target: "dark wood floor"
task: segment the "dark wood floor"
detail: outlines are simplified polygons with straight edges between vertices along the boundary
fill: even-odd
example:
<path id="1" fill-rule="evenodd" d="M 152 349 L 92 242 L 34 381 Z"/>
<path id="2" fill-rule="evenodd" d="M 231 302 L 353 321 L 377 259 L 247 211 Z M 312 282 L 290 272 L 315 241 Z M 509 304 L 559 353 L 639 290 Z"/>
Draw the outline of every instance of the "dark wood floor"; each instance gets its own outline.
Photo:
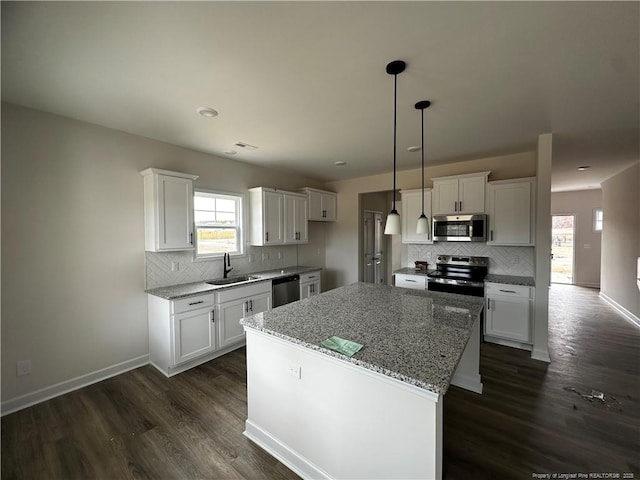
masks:
<path id="1" fill-rule="evenodd" d="M 484 386 L 483 395 L 476 395 L 452 386 L 445 398 L 445 479 L 531 479 L 534 473 L 634 473 L 640 479 L 640 331 L 600 301 L 596 290 L 554 284 L 550 301 L 550 365 L 530 360 L 529 353 L 488 343 L 481 346 L 481 370 Z M 151 367 L 143 367 L 2 418 L 2 479 L 117 479 L 138 478 L 161 479 L 292 479 L 298 477 L 242 436 L 246 412 L 245 353 L 242 349 L 167 380 Z M 604 401 L 598 398 L 598 392 L 604 393 Z"/>

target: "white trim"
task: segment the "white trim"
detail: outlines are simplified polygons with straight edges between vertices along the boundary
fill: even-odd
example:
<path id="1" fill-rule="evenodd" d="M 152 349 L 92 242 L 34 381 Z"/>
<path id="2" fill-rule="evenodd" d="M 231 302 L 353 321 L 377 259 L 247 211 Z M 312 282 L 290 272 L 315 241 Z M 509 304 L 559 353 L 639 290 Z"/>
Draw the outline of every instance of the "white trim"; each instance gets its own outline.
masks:
<path id="1" fill-rule="evenodd" d="M 600 283 L 592 282 L 580 282 L 578 283 L 574 283 L 574 285 L 587 288 L 592 288 L 599 289 L 600 287 Z"/>
<path id="2" fill-rule="evenodd" d="M 324 471 L 304 457 L 254 423 L 246 419 L 243 435 L 262 448 L 302 478 L 307 479 L 325 479 L 329 480 L 333 478 Z"/>
<path id="3" fill-rule="evenodd" d="M 599 294 L 602 299 L 619 313 L 619 314 L 632 323 L 637 327 L 640 327 L 640 318 L 625 308 L 610 297 L 601 291 Z"/>
<path id="4" fill-rule="evenodd" d="M 538 349 L 534 348 L 532 351 L 531 356 L 532 359 L 545 362 L 547 363 L 551 363 L 551 361 L 548 349 Z"/>
<path id="5" fill-rule="evenodd" d="M 472 376 L 456 372 L 451 380 L 450 384 L 482 395 L 483 385 L 480 374 Z"/>
<path id="6" fill-rule="evenodd" d="M 231 252 L 231 257 L 245 257 L 247 248 L 247 216 L 248 209 L 246 206 L 247 197 L 245 193 L 241 193 L 194 187 L 194 204 L 195 198 L 198 193 L 220 197 L 225 197 L 236 202 L 237 209 L 236 216 L 239 221 L 234 227 L 238 234 L 237 245 L 239 250 L 235 252 Z M 205 254 L 198 255 L 197 242 L 197 238 L 193 250 L 193 262 L 222 260 L 225 253 Z M 194 229 L 197 237 L 198 228 L 194 221 Z M 230 228 L 223 226 L 219 228 Z"/>
<path id="7" fill-rule="evenodd" d="M 162 367 L 151 361 L 148 363 L 153 367 L 163 374 L 164 376 L 168 378 L 214 359 L 245 346 L 245 340 L 235 343 L 224 348 L 216 350 L 206 355 L 202 356 L 180 365 L 173 367 Z"/>
<path id="8" fill-rule="evenodd" d="M 14 398 L 1 403 L 1 415 L 3 416 L 28 407 L 90 385 L 140 367 L 149 364 L 149 356 L 148 354 L 108 367 L 68 380 Z"/>

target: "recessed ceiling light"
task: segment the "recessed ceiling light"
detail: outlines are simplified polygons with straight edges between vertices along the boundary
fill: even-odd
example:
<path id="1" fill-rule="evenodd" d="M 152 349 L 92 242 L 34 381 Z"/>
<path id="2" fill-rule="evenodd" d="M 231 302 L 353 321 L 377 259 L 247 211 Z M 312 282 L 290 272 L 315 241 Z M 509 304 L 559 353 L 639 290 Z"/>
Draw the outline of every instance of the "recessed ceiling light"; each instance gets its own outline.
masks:
<path id="1" fill-rule="evenodd" d="M 234 155 L 238 153 L 234 150 L 228 149 L 229 150 L 224 150 L 223 153 L 229 155 Z"/>
<path id="2" fill-rule="evenodd" d="M 218 112 L 214 109 L 210 107 L 200 107 L 196 110 L 201 116 L 208 117 L 210 118 L 218 116 Z"/>
<path id="3" fill-rule="evenodd" d="M 406 149 L 410 152 L 416 152 L 421 151 L 421 147 L 419 146 L 411 146 Z"/>
<path id="4" fill-rule="evenodd" d="M 335 164 L 337 166 L 344 166 L 348 163 L 345 161 L 336 161 Z"/>
<path id="5" fill-rule="evenodd" d="M 584 171 L 590 168 L 590 166 L 581 166 L 579 167 L 578 168 L 579 171 Z"/>

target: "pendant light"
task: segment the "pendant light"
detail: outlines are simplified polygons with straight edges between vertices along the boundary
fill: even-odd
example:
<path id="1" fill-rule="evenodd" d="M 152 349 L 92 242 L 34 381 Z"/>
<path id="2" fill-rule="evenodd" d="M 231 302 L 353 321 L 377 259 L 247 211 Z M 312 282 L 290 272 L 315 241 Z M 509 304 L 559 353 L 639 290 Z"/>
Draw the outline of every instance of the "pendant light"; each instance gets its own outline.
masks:
<path id="1" fill-rule="evenodd" d="M 386 67 L 386 72 L 389 74 L 394 76 L 394 100 L 393 143 L 393 205 L 391 210 L 387 217 L 384 234 L 389 235 L 400 234 L 401 232 L 400 216 L 397 211 L 395 198 L 396 194 L 396 145 L 397 141 L 396 137 L 397 125 L 397 75 L 403 72 L 406 67 L 406 63 L 400 60 L 396 60 L 389 63 Z"/>
<path id="2" fill-rule="evenodd" d="M 429 231 L 429 220 L 424 211 L 424 187 L 425 165 L 425 156 L 424 149 L 425 151 L 424 132 L 424 110 L 430 106 L 432 102 L 425 100 L 416 103 L 414 108 L 421 110 L 421 134 L 422 142 L 421 140 L 422 168 L 422 176 L 421 174 L 422 182 L 422 213 L 418 219 L 416 233 L 421 234 L 427 234 Z"/>

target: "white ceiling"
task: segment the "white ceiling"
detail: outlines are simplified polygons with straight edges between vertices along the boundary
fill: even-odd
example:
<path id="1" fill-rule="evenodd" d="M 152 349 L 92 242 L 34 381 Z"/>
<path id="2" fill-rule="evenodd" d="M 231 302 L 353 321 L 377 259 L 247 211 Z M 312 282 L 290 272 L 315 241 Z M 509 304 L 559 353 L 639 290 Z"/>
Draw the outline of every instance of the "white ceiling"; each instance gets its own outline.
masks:
<path id="1" fill-rule="evenodd" d="M 640 2 L 613 2 L 211 2 L 2 2 L 2 96 L 4 100 L 218 155 L 233 147 L 237 160 L 300 172 L 326 181 L 391 171 L 392 157 L 393 77 L 385 73 L 385 64 L 398 58 L 407 62 L 407 70 L 398 76 L 398 169 L 419 168 L 420 154 L 406 152 L 407 147 L 420 144 L 420 116 L 413 103 L 427 98 L 434 104 L 425 112 L 427 165 L 533 149 L 539 133 L 554 132 L 553 190 L 596 188 L 601 180 L 640 159 L 639 36 Z M 208 120 L 195 113 L 198 106 L 212 106 L 221 114 Z M 260 147 L 247 153 L 233 146 L 238 140 Z M 577 172 L 579 165 L 592 165 L 591 170 Z M 335 167 L 335 161 L 347 161 L 347 166 Z"/>

